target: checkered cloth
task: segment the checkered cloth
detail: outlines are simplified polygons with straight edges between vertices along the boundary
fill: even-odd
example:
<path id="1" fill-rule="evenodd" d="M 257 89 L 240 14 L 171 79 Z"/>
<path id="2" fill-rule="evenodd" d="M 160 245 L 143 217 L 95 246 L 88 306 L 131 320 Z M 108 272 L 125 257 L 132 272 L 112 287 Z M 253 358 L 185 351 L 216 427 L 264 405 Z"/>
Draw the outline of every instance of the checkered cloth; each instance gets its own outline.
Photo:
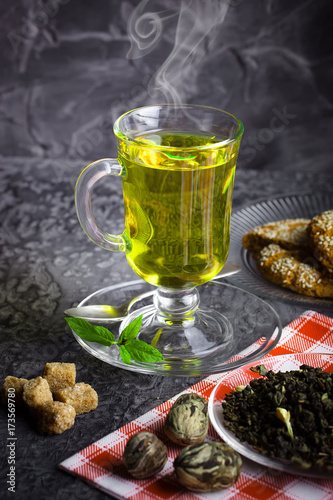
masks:
<path id="1" fill-rule="evenodd" d="M 165 416 L 178 396 L 178 395 L 112 433 L 97 441 L 60 464 L 60 468 L 80 477 L 115 498 L 137 500 L 172 500 L 177 499 L 188 500 L 201 499 L 274 500 L 292 500 L 309 499 L 324 500 L 333 499 L 333 479 L 319 479 L 293 475 L 260 466 L 249 460 L 244 459 L 241 475 L 236 484 L 227 489 L 211 493 L 195 493 L 187 491 L 178 484 L 173 471 L 173 461 L 181 449 L 164 438 L 163 427 Z M 318 353 L 333 354 L 333 319 L 309 310 L 284 328 L 279 344 L 268 356 L 296 353 Z M 127 472 L 122 462 L 123 451 L 128 438 L 142 430 L 150 431 L 166 442 L 168 449 L 168 461 L 163 471 L 153 478 L 142 480 L 134 480 Z M 227 374 L 218 374 L 207 377 L 184 392 L 195 392 L 208 399 L 213 389 Z M 220 439 L 211 424 L 206 441 L 216 441 Z"/>

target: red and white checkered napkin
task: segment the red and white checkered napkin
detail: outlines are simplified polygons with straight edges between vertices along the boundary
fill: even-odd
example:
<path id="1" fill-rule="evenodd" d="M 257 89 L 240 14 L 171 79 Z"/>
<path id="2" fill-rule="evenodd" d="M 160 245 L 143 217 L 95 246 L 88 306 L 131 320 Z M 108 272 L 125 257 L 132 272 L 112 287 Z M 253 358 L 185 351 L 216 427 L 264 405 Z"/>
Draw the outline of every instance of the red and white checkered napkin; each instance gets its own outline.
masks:
<path id="1" fill-rule="evenodd" d="M 97 441 L 60 464 L 60 468 L 80 477 L 110 495 L 120 499 L 143 500 L 181 499 L 186 500 L 202 499 L 273 500 L 310 499 L 323 500 L 333 499 L 333 479 L 317 479 L 291 475 L 271 469 L 267 469 L 248 460 L 244 460 L 240 478 L 232 487 L 212 493 L 195 493 L 187 491 L 177 484 L 173 471 L 173 462 L 181 447 L 173 446 L 167 441 L 169 459 L 162 472 L 155 477 L 144 480 L 136 480 L 130 477 L 122 463 L 122 455 L 127 440 L 134 434 L 143 430 L 151 431 L 164 441 L 163 424 L 166 415 L 178 395 L 112 433 Z M 268 356 L 295 353 L 320 353 L 333 354 L 333 319 L 309 310 L 284 328 L 279 344 Z M 211 375 L 185 391 L 197 393 L 208 399 L 215 386 L 226 374 Z M 206 440 L 219 440 L 219 437 L 211 425 Z"/>

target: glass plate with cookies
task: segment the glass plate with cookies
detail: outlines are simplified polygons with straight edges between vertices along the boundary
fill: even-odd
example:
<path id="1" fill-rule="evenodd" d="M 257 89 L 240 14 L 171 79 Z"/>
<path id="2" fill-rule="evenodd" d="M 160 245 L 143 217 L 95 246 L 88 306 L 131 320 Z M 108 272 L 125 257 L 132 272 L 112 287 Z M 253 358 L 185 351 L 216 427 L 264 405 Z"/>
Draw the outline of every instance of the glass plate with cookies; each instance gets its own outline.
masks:
<path id="1" fill-rule="evenodd" d="M 274 199 L 259 201 L 234 213 L 231 218 L 231 235 L 229 260 L 241 267 L 242 271 L 232 279 L 240 286 L 262 296 L 281 299 L 311 305 L 333 307 L 333 193 L 306 193 L 278 197 Z"/>

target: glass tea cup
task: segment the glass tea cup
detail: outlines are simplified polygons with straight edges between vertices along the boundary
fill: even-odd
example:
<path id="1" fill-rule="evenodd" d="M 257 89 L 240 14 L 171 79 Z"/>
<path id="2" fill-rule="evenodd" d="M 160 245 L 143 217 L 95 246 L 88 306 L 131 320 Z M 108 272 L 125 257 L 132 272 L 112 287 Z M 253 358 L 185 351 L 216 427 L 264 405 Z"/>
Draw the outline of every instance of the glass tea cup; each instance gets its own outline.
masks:
<path id="1" fill-rule="evenodd" d="M 138 338 L 153 345 L 168 359 L 183 361 L 203 358 L 222 348 L 233 332 L 231 326 L 222 313 L 201 304 L 197 286 L 208 282 L 220 272 L 226 261 L 229 249 L 232 194 L 237 156 L 243 131 L 243 124 L 231 114 L 211 107 L 195 105 L 151 105 L 130 111 L 121 116 L 115 123 L 114 132 L 118 140 L 118 159 L 101 159 L 87 166 L 78 178 L 75 193 L 76 210 L 82 228 L 93 242 L 107 250 L 125 252 L 129 265 L 145 281 L 157 287 L 154 295 L 153 304 L 131 313 L 122 323 L 120 331 L 138 315 L 143 314 L 143 322 Z M 125 211 L 125 228 L 123 234 L 115 235 L 103 231 L 95 221 L 91 208 L 91 193 L 94 186 L 99 180 L 109 175 L 122 177 L 123 196 Z"/>

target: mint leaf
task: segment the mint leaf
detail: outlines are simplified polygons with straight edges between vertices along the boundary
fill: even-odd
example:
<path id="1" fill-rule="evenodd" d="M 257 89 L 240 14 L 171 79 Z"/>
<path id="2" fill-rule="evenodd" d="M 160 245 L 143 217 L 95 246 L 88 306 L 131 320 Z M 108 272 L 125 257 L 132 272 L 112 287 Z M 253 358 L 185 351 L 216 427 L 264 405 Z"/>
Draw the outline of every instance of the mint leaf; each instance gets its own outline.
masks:
<path id="1" fill-rule="evenodd" d="M 96 326 L 81 318 L 69 317 L 65 318 L 70 328 L 81 338 L 90 342 L 95 342 L 107 346 L 115 344 L 119 347 L 120 356 L 125 364 L 131 364 L 131 360 L 150 363 L 160 361 L 164 359 L 161 353 L 153 346 L 135 338 L 139 331 L 141 326 L 143 315 L 140 315 L 131 322 L 122 332 L 117 343 L 113 334 L 107 329 L 101 326 Z M 157 335 L 160 335 L 160 330 Z"/>
<path id="2" fill-rule="evenodd" d="M 118 347 L 125 348 L 131 360 L 142 362 L 146 362 L 150 363 L 160 361 L 164 359 L 161 353 L 157 349 L 150 345 L 138 339 L 133 339 L 128 341 L 123 345 Z"/>
<path id="3" fill-rule="evenodd" d="M 107 346 L 109 346 L 115 343 L 114 335 L 107 329 L 101 326 L 96 326 L 91 324 L 87 321 L 81 318 L 67 317 L 65 319 L 72 330 L 81 338 L 85 340 L 91 342 L 95 342 Z"/>
<path id="4" fill-rule="evenodd" d="M 121 355 L 122 361 L 126 364 L 131 364 L 131 357 L 125 345 L 119 345 L 120 357 Z"/>
<path id="5" fill-rule="evenodd" d="M 118 344 L 122 344 L 131 339 L 134 339 L 138 334 L 140 330 L 142 322 L 143 316 L 142 314 L 136 318 L 132 321 L 125 327 L 121 333 L 118 343 Z"/>

